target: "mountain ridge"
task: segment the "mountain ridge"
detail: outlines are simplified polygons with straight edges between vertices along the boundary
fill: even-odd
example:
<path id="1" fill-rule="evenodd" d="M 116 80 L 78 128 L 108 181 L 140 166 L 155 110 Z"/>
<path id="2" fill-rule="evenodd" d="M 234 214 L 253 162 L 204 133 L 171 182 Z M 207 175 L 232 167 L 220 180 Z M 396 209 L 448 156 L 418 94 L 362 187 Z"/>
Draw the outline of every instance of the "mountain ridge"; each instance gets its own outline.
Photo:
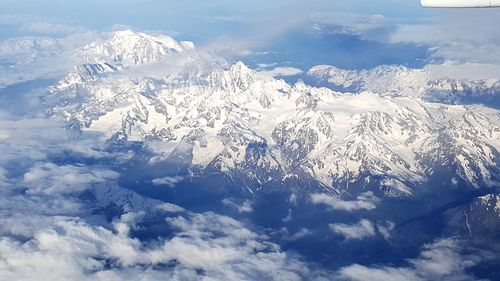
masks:
<path id="1" fill-rule="evenodd" d="M 389 197 L 411 196 L 417 187 L 431 178 L 443 185 L 476 187 L 497 185 L 499 171 L 498 148 L 500 144 L 500 116 L 496 110 L 476 105 L 452 105 L 428 102 L 415 95 L 381 94 L 364 90 L 359 93 L 342 93 L 301 83 L 289 84 L 284 81 L 260 75 L 242 63 L 214 65 L 206 71 L 195 59 L 193 64 L 179 69 L 178 73 L 166 73 L 156 78 L 124 75 L 121 69 L 99 64 L 89 69 L 89 65 L 78 66 L 91 75 L 78 77 L 69 88 L 62 82 L 52 88 L 47 104 L 47 115 L 65 117 L 69 126 L 87 131 L 101 131 L 109 140 L 146 142 L 157 141 L 172 144 L 175 148 L 160 154 L 155 161 L 179 161 L 198 176 L 215 172 L 231 180 L 241 178 L 251 193 L 271 183 L 281 185 L 285 179 L 298 178 L 310 179 L 318 185 L 339 193 L 356 193 L 365 189 L 375 189 Z M 143 61 L 151 62 L 162 59 L 153 54 Z M 402 66 L 397 72 L 404 71 Z"/>
<path id="2" fill-rule="evenodd" d="M 498 108 L 500 105 L 500 79 L 474 79 L 438 78 L 432 76 L 430 69 L 414 69 L 403 66 L 384 65 L 372 69 L 362 70 L 347 70 L 328 65 L 320 65 L 312 68 L 307 72 L 304 79 L 311 85 L 324 86 L 342 92 L 356 92 L 369 91 L 385 96 L 403 96 L 421 98 L 427 101 L 449 104 L 484 104 Z"/>

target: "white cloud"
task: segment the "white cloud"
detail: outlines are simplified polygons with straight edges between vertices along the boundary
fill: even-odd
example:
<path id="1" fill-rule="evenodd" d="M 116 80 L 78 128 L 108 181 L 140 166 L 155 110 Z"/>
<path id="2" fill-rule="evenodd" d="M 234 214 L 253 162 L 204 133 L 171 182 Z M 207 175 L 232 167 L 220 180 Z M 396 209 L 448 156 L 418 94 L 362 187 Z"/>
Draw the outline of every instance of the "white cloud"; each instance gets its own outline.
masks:
<path id="1" fill-rule="evenodd" d="M 166 202 L 161 204 L 156 207 L 157 209 L 166 212 L 173 213 L 177 213 L 186 211 L 185 209 L 176 205 L 169 203 Z"/>
<path id="2" fill-rule="evenodd" d="M 111 154 L 104 151 L 104 142 L 97 137 L 83 134 L 77 135 L 61 128 L 62 124 L 52 119 L 34 118 L 18 119 L 11 120 L 8 115 L 0 121 L 0 152 L 0 167 L 2 167 L 0 175 L 0 206 L 0 218 L 4 223 L 0 224 L 0 235 L 20 237 L 30 237 L 35 232 L 42 228 L 50 226 L 56 221 L 83 214 L 89 210 L 77 196 L 83 191 L 90 190 L 101 183 L 112 184 L 116 179 L 117 173 L 104 168 L 65 164 L 59 165 L 52 163 L 51 155 L 72 155 L 89 159 L 103 159 L 112 157 L 120 164 L 122 153 Z"/>
<path id="3" fill-rule="evenodd" d="M 194 214 L 170 203 L 157 203 L 153 200 L 142 199 L 148 204 L 158 204 L 151 209 L 146 205 L 140 208 L 141 212 L 130 212 L 122 215 L 111 224 L 90 216 L 92 204 L 84 206 L 78 195 L 68 197 L 67 192 L 83 191 L 85 187 L 108 179 L 112 180 L 116 177 L 93 167 L 83 167 L 38 163 L 22 178 L 15 182 L 37 192 L 16 192 L 17 189 L 0 189 L 0 196 L 0 262 L 0 279 L 11 280 L 110 280 L 165 280 L 235 280 L 301 280 L 305 276 L 317 277 L 323 273 L 309 270 L 307 264 L 279 249 L 278 245 L 268 242 L 266 236 L 258 234 L 246 228 L 244 224 L 226 216 L 209 213 Z M 155 217 L 162 214 L 167 216 L 165 223 L 174 230 L 171 236 L 151 243 L 141 241 L 130 236 L 131 230 L 136 228 L 143 219 L 150 216 Z M 128 191 L 115 202 L 125 200 L 138 201 L 137 196 Z M 103 191 L 110 196 L 115 196 L 116 191 Z M 307 235 L 307 231 L 300 231 L 295 237 Z M 172 264 L 168 269 L 159 265 Z M 133 204 L 133 202 L 123 202 L 120 204 Z"/>
<path id="4" fill-rule="evenodd" d="M 290 204 L 296 206 L 297 204 L 298 196 L 294 193 L 292 193 L 289 198 L 288 201 Z"/>
<path id="5" fill-rule="evenodd" d="M 52 194 L 56 193 L 60 194 L 81 192 L 87 189 L 91 186 L 95 184 L 114 180 L 118 178 L 119 174 L 113 171 L 97 169 L 90 169 L 87 167 L 81 167 L 69 165 L 61 166 L 50 163 L 45 163 L 41 164 L 37 164 L 33 167 L 25 174 L 23 183 L 27 186 L 29 186 L 28 193 L 37 193 Z"/>
<path id="6" fill-rule="evenodd" d="M 288 241 L 296 241 L 312 235 L 313 233 L 313 232 L 306 228 L 301 228 L 301 229 L 292 235 L 287 238 Z"/>
<path id="7" fill-rule="evenodd" d="M 277 65 L 277 63 L 260 63 L 256 65 L 258 66 L 258 67 L 262 69 L 264 68 L 268 68 L 273 67 Z"/>
<path id="8" fill-rule="evenodd" d="M 410 23 L 394 17 L 377 14 L 373 15 L 358 13 L 345 13 L 339 12 L 331 13 L 316 13 L 312 19 L 319 24 L 314 25 L 316 32 L 335 34 L 348 34 L 358 36 L 363 39 L 379 41 L 384 44 L 392 44 L 407 43 L 428 46 L 432 59 L 458 62 L 463 63 L 491 63 L 500 64 L 499 56 L 500 52 L 499 42 L 500 32 L 496 27 L 500 24 L 499 13 L 493 9 L 476 9 L 454 10 L 449 9 L 437 11 L 432 15 L 422 16 Z"/>
<path id="9" fill-rule="evenodd" d="M 185 178 L 180 176 L 176 176 L 174 177 L 168 177 L 156 178 L 152 180 L 152 182 L 153 184 L 158 186 L 165 185 L 170 187 L 174 187 L 177 183 L 181 182 Z"/>
<path id="10" fill-rule="evenodd" d="M 183 280 L 301 280 L 305 277 L 313 279 L 324 274 L 310 269 L 308 265 L 294 256 L 280 250 L 279 246 L 268 241 L 266 236 L 252 231 L 242 223 L 228 217 L 210 213 L 194 214 L 176 205 L 146 198 L 116 185 L 117 173 L 98 166 L 59 164 L 51 163 L 51 155 L 57 155 L 78 153 L 87 157 L 122 157 L 120 153 L 112 156 L 102 151 L 100 140 L 79 142 L 85 135 L 75 136 L 68 132 L 58 129 L 60 124 L 35 119 L 20 121 L 5 120 L 0 122 L 0 131 L 6 136 L 0 140 L 0 148 L 7 153 L 0 155 L 0 166 L 22 160 L 24 172 L 13 178 L 9 172 L 12 166 L 0 170 L 1 180 L 8 185 L 0 189 L 0 279 L 25 281 L 32 280 L 77 280 Z M 173 230 L 170 236 L 151 242 L 145 242 L 130 236 L 133 229 L 140 228 L 143 219 L 156 217 L 166 217 L 165 225 Z M 128 206 L 131 211 L 122 215 L 111 223 L 93 213 L 109 206 L 118 211 L 123 206 Z M 251 201 L 244 201 L 238 210 L 248 212 L 252 210 Z M 308 231 L 298 231 L 295 238 L 306 236 Z M 92 195 L 83 200 L 80 196 L 83 191 Z M 76 142 L 80 145 L 67 145 Z M 164 267 L 165 263 L 173 266 Z"/>
<path id="11" fill-rule="evenodd" d="M 492 79 L 497 80 L 499 76 L 500 70 L 500 64 L 488 63 L 452 63 L 449 62 L 441 64 L 430 64 L 425 67 L 429 76 L 429 79 L 440 79 L 444 78 L 465 79 L 470 79 L 474 80 L 483 79 Z"/>
<path id="12" fill-rule="evenodd" d="M 303 74 L 303 70 L 293 67 L 277 67 L 271 70 L 265 70 L 258 72 L 266 76 L 273 77 L 296 76 L 295 75 Z"/>
<path id="13" fill-rule="evenodd" d="M 376 225 L 377 227 L 378 232 L 385 238 L 383 239 L 389 240 L 391 237 L 391 233 L 394 229 L 396 225 L 392 222 L 391 221 L 387 221 L 383 223 L 379 223 Z"/>
<path id="14" fill-rule="evenodd" d="M 252 202 L 250 200 L 246 200 L 244 201 L 240 204 L 233 200 L 228 198 L 226 198 L 222 200 L 222 202 L 224 205 L 232 208 L 240 213 L 249 213 L 253 212 Z"/>
<path id="15" fill-rule="evenodd" d="M 246 49 L 244 50 L 239 51 L 238 50 L 237 55 L 244 56 L 250 56 L 254 54 L 254 52 L 250 50 Z"/>
<path id="16" fill-rule="evenodd" d="M 315 13 L 313 16 L 313 21 L 317 23 L 313 27 L 316 32 L 335 34 L 348 34 L 357 35 L 363 37 L 370 37 L 369 33 L 388 24 L 385 16 L 380 14 L 374 14 L 376 15 L 353 13 L 337 12 L 333 13 Z"/>
<path id="17" fill-rule="evenodd" d="M 448 61 L 460 62 L 461 64 L 468 63 L 482 63 L 486 64 L 491 63 L 499 64 L 500 60 L 497 59 L 500 52 L 498 42 L 491 40 L 485 40 L 489 36 L 493 36 L 497 37 L 500 33 L 496 34 L 488 34 L 484 32 L 472 32 L 473 27 L 467 28 L 472 31 L 464 33 L 464 29 L 455 24 L 451 24 L 453 27 L 447 25 L 443 26 L 438 24 L 427 24 L 423 25 L 402 25 L 397 27 L 395 32 L 390 35 L 389 42 L 394 43 L 409 43 L 426 44 L 431 47 L 430 51 L 433 58 L 443 58 Z M 481 38 L 464 36 L 464 34 L 476 34 Z M 475 28 L 482 28 L 474 23 Z"/>
<path id="18" fill-rule="evenodd" d="M 286 222 L 291 222 L 293 219 L 292 209 L 289 209 L 286 217 L 282 219 L 282 222 L 288 223 Z"/>
<path id="19" fill-rule="evenodd" d="M 363 219 L 357 223 L 352 225 L 338 223 L 336 224 L 329 224 L 330 229 L 335 233 L 343 236 L 349 240 L 361 240 L 367 238 L 376 236 L 375 224 L 369 220 Z"/>
<path id="20" fill-rule="evenodd" d="M 379 203 L 380 199 L 375 196 L 372 192 L 365 192 L 357 197 L 356 200 L 343 200 L 336 196 L 332 196 L 327 194 L 323 194 L 317 193 L 311 195 L 311 203 L 320 205 L 318 204 L 326 205 L 330 210 L 334 210 L 345 211 L 351 212 L 359 210 L 371 210 L 376 208 L 378 203 Z"/>
<path id="21" fill-rule="evenodd" d="M 378 235 L 382 236 L 384 239 L 389 240 L 395 227 L 394 223 L 390 221 L 380 222 L 375 223 L 369 220 L 365 219 L 362 219 L 358 222 L 353 224 L 333 223 L 328 225 L 331 231 L 342 236 L 348 240 L 362 240 L 366 238 L 374 237 Z"/>
<path id="22" fill-rule="evenodd" d="M 7 178 L 7 171 L 1 167 L 0 168 L 0 188 L 4 188 L 8 186 L 9 184 L 9 182 Z"/>
<path id="23" fill-rule="evenodd" d="M 0 120 L 0 148 L 2 152 L 0 155 L 0 164 L 12 161 L 42 161 L 46 160 L 48 155 L 58 153 L 64 151 L 70 151 L 88 158 L 99 159 L 110 157 L 126 160 L 131 156 L 127 153 L 110 153 L 106 151 L 106 141 L 100 135 L 86 134 L 78 134 L 70 130 L 63 129 L 64 123 L 55 118 L 51 119 L 43 118 L 11 118 L 7 117 Z"/>
<path id="24" fill-rule="evenodd" d="M 22 242 L 9 238 L 0 238 L 0 267 L 1 277 L 7 280 L 105 280 L 131 280 L 142 276 L 151 280 L 177 280 L 182 276 L 190 276 L 190 280 L 254 280 L 258 279 L 275 280 L 302 280 L 303 276 L 318 277 L 321 273 L 310 271 L 304 263 L 280 251 L 277 245 L 267 242 L 261 236 L 248 230 L 240 223 L 230 218 L 210 213 L 169 218 L 168 223 L 178 231 L 175 236 L 162 242 L 149 245 L 128 236 L 128 230 L 115 232 L 99 226 L 93 226 L 79 220 L 67 221 L 62 220 L 56 221 L 53 225 L 36 232 L 30 241 Z M 166 264 L 176 260 L 175 266 L 162 269 L 155 269 L 155 265 Z M 118 230 L 122 229 L 122 224 L 128 224 L 132 221 L 122 217 L 119 223 L 114 223 Z"/>
<path id="25" fill-rule="evenodd" d="M 350 266 L 342 268 L 340 271 L 340 279 L 344 280 L 359 281 L 399 281 L 403 280 L 414 281 L 423 280 L 416 275 L 413 271 L 407 269 L 401 268 L 371 268 L 361 265 L 355 264 Z"/>
<path id="26" fill-rule="evenodd" d="M 450 238 L 435 241 L 434 243 L 424 246 L 418 258 L 408 260 L 408 265 L 403 267 L 392 267 L 388 266 L 372 267 L 356 264 L 341 268 L 338 273 L 338 279 L 342 280 L 363 281 L 388 281 L 411 280 L 417 281 L 432 280 L 476 280 L 473 276 L 468 275 L 464 270 L 479 263 L 484 259 L 489 257 L 476 254 L 463 254 L 459 241 Z"/>
<path id="27" fill-rule="evenodd" d="M 410 260 L 410 262 L 417 272 L 419 272 L 427 277 L 431 279 L 439 279 L 450 275 L 451 274 L 457 274 L 461 275 L 464 273 L 464 269 L 477 264 L 479 257 L 477 256 L 465 256 L 460 253 L 461 247 L 458 241 L 451 239 L 442 239 L 444 240 L 439 240 L 431 244 L 424 246 L 419 258 Z"/>

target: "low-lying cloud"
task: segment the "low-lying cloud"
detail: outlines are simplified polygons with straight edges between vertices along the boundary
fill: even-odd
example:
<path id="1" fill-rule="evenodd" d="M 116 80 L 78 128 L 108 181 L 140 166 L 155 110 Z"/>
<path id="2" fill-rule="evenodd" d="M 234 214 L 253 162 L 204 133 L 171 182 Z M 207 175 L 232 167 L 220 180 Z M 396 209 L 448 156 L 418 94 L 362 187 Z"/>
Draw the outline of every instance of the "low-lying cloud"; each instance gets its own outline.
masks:
<path id="1" fill-rule="evenodd" d="M 344 211 L 351 212 L 361 210 L 371 210 L 375 209 L 380 201 L 381 200 L 372 193 L 374 192 L 365 192 L 357 197 L 356 200 L 343 200 L 336 196 L 326 194 L 318 193 L 311 195 L 311 203 L 318 205 L 326 205 L 328 209 L 338 211 Z"/>
<path id="2" fill-rule="evenodd" d="M 339 223 L 333 224 L 329 224 L 329 228 L 335 233 L 343 236 L 348 240 L 360 240 L 376 236 L 376 231 L 374 223 L 365 219 L 361 219 L 358 223 L 351 225 Z"/>
<path id="3" fill-rule="evenodd" d="M 279 246 L 269 241 L 267 236 L 253 231 L 243 223 L 229 217 L 210 212 L 194 213 L 174 204 L 146 198 L 118 185 L 119 174 L 103 165 L 106 160 L 118 165 L 130 155 L 107 151 L 99 136 L 92 137 L 85 133 L 75 135 L 68 131 L 59 129 L 60 123 L 27 119 L 22 122 L 15 120 L 0 121 L 0 130 L 4 136 L 0 141 L 0 148 L 7 153 L 0 155 L 0 271 L 0 279 L 25 281 L 32 280 L 73 280 L 77 281 L 98 280 L 102 281 L 135 280 L 297 280 L 309 279 L 327 280 L 328 274 L 320 270 L 316 270 L 296 256 L 281 250 Z M 135 230 L 144 227 L 144 219 L 163 220 L 162 226 L 171 230 L 168 236 L 151 241 L 144 241 L 132 235 Z M 102 163 L 93 165 L 74 162 L 66 163 L 73 158 Z M 244 201 L 238 210 L 245 212 L 252 211 L 251 203 Z M 112 210 L 117 213 L 111 221 L 102 214 L 103 210 Z M 294 239 L 308 235 L 308 231 L 299 231 Z M 162 183 L 173 181 L 163 179 Z"/>
<path id="4" fill-rule="evenodd" d="M 263 70 L 258 73 L 260 73 L 266 76 L 273 77 L 280 77 L 293 76 L 298 75 L 303 73 L 303 70 L 300 69 L 295 67 L 286 67 L 280 66 L 282 67 L 277 67 L 273 69 L 267 70 Z"/>
<path id="5" fill-rule="evenodd" d="M 476 278 L 466 273 L 466 269 L 472 267 L 480 262 L 490 258 L 488 255 L 478 253 L 470 254 L 464 254 L 461 241 L 451 238 L 439 240 L 424 246 L 418 258 L 408 259 L 408 265 L 400 267 L 382 266 L 367 266 L 356 264 L 341 268 L 338 272 L 338 280 L 365 281 L 388 281 L 411 280 L 419 281 L 430 280 L 475 280 Z"/>
<path id="6" fill-rule="evenodd" d="M 392 232 L 395 228 L 395 224 L 391 221 L 379 222 L 375 223 L 367 219 L 362 219 L 354 224 L 334 223 L 329 224 L 329 227 L 332 232 L 338 235 L 342 236 L 347 240 L 362 240 L 368 238 L 375 237 L 379 235 L 388 241 L 392 236 Z"/>
<path id="7" fill-rule="evenodd" d="M 245 200 L 241 203 L 239 203 L 234 200 L 229 198 L 226 198 L 222 200 L 222 202 L 224 205 L 233 209 L 240 213 L 249 213 L 253 212 L 252 202 L 249 200 Z"/>
<path id="8" fill-rule="evenodd" d="M 32 194 L 39 193 L 43 193 L 48 195 L 56 193 L 58 194 L 77 193 L 86 190 L 88 186 L 103 182 L 111 181 L 118 178 L 119 174 L 113 171 L 97 169 L 89 169 L 89 167 L 80 167 L 72 165 L 57 166 L 56 164 L 50 163 L 45 163 L 41 164 L 37 164 L 24 174 L 24 178 L 23 182 L 25 186 L 29 186 L 27 192 Z"/>
<path id="9" fill-rule="evenodd" d="M 152 180 L 152 183 L 155 185 L 159 186 L 163 185 L 166 186 L 173 187 L 178 183 L 180 182 L 185 178 L 180 176 L 176 176 L 174 177 L 168 177 L 156 178 Z"/>

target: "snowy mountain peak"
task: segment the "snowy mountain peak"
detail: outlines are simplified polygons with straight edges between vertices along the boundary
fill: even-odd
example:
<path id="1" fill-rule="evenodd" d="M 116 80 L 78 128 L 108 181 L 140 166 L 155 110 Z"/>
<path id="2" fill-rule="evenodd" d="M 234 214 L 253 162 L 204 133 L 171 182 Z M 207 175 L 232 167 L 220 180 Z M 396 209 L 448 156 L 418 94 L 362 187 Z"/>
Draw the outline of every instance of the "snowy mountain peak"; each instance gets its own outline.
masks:
<path id="1" fill-rule="evenodd" d="M 169 36 L 163 35 L 155 36 L 139 32 L 135 32 L 130 30 L 124 30 L 111 33 L 109 37 L 105 40 L 97 41 L 86 46 L 81 50 L 84 57 L 96 58 L 108 61 L 114 63 L 120 63 L 126 66 L 138 65 L 155 62 L 169 55 L 183 52 L 194 48 L 194 44 L 190 42 L 179 42 Z"/>
<path id="2" fill-rule="evenodd" d="M 253 73 L 256 71 L 251 70 L 246 64 L 241 61 L 239 61 L 237 62 L 231 66 L 231 70 L 234 72 L 245 73 L 251 72 Z"/>

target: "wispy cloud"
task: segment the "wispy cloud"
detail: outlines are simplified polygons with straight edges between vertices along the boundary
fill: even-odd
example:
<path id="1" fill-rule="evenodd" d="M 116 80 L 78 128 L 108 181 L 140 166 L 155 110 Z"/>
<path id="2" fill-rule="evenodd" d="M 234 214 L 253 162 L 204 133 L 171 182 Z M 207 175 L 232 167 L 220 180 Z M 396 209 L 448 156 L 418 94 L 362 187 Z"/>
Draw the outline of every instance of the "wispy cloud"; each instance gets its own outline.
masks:
<path id="1" fill-rule="evenodd" d="M 363 13 L 327 12 L 315 14 L 314 20 L 318 23 L 315 30 L 320 33 L 336 33 L 356 35 L 366 40 L 373 40 L 390 44 L 407 43 L 422 44 L 428 46 L 432 60 L 447 60 L 464 63 L 500 63 L 497 59 L 500 50 L 498 46 L 500 35 L 500 31 L 496 28 L 500 23 L 498 11 L 492 10 L 470 9 L 468 10 L 443 10 L 435 11 L 429 10 L 427 15 L 419 15 L 409 22 L 404 18 L 397 18 L 380 14 L 374 15 Z"/>
<path id="2" fill-rule="evenodd" d="M 311 203 L 319 205 L 326 205 L 330 210 L 345 211 L 351 212 L 361 210 L 370 210 L 375 209 L 380 201 L 372 192 L 365 192 L 357 197 L 356 200 L 343 200 L 339 197 L 326 194 L 321 194 L 319 193 L 311 195 Z"/>
<path id="3" fill-rule="evenodd" d="M 174 177 L 168 177 L 156 178 L 152 180 L 152 184 L 160 186 L 163 185 L 171 187 L 173 187 L 178 183 L 180 182 L 185 178 L 180 176 L 176 176 Z"/>
<path id="4" fill-rule="evenodd" d="M 361 240 L 367 238 L 376 236 L 376 231 L 374 223 L 366 219 L 362 219 L 357 223 L 352 225 L 336 223 L 337 224 L 329 224 L 330 229 L 335 233 L 343 236 L 349 240 Z"/>
<path id="5" fill-rule="evenodd" d="M 7 178 L 7 171 L 1 167 L 0 168 L 0 188 L 6 188 L 9 184 L 9 182 Z"/>
<path id="6" fill-rule="evenodd" d="M 364 281 L 421 280 L 475 280 L 474 277 L 466 273 L 466 269 L 474 266 L 483 260 L 491 258 L 487 255 L 478 253 L 468 254 L 464 254 L 460 241 L 449 238 L 435 241 L 431 244 L 424 246 L 418 258 L 408 260 L 408 266 L 399 267 L 381 266 L 382 267 L 373 266 L 373 267 L 355 264 L 345 267 L 339 270 L 338 278 L 341 280 Z"/>
<path id="7" fill-rule="evenodd" d="M 343 236 L 347 240 L 362 240 L 367 238 L 374 237 L 380 235 L 385 239 L 390 241 L 395 225 L 392 221 L 379 222 L 375 223 L 367 219 L 361 219 L 361 220 L 353 224 L 335 223 L 329 224 L 329 229 L 334 233 Z"/>
<path id="8" fill-rule="evenodd" d="M 281 66 L 283 67 L 277 67 L 273 69 L 267 70 L 263 70 L 258 73 L 271 77 L 276 77 L 293 76 L 298 75 L 303 73 L 303 70 L 300 69 L 295 67 L 285 67 Z"/>
<path id="9" fill-rule="evenodd" d="M 128 280 L 138 278 L 156 280 L 160 278 L 179 279 L 248 280 L 266 278 L 272 280 L 302 280 L 303 275 L 313 277 L 321 273 L 312 273 L 302 262 L 278 250 L 277 246 L 263 240 L 263 238 L 247 229 L 240 223 L 230 218 L 210 213 L 167 218 L 167 223 L 177 230 L 175 236 L 158 244 L 148 245 L 128 236 L 129 230 L 137 216 L 124 216 L 114 223 L 115 227 L 114 231 L 77 220 L 58 219 L 48 226 L 37 231 L 29 241 L 24 243 L 11 238 L 0 239 L 1 257 L 5 262 L 0 265 L 3 276 L 8 279 L 27 280 L 35 278 L 39 280 L 53 280 L 58 277 L 74 280 Z M 155 265 L 165 264 L 174 261 L 176 265 L 168 269 L 155 268 Z"/>
<path id="10" fill-rule="evenodd" d="M 252 202 L 249 200 L 245 200 L 241 203 L 239 203 L 232 199 L 226 198 L 222 200 L 222 202 L 224 205 L 229 207 L 239 212 L 240 213 L 249 213 L 253 212 Z"/>
<path id="11" fill-rule="evenodd" d="M 33 194 L 34 193 L 41 193 L 49 195 L 56 193 L 60 194 L 77 193 L 87 189 L 91 185 L 116 179 L 120 175 L 114 171 L 96 169 L 94 170 L 89 170 L 88 167 L 81 167 L 70 165 L 58 166 L 52 163 L 43 163 L 41 164 L 37 164 L 24 174 L 24 178 L 23 183 L 30 188 L 26 192 Z"/>

